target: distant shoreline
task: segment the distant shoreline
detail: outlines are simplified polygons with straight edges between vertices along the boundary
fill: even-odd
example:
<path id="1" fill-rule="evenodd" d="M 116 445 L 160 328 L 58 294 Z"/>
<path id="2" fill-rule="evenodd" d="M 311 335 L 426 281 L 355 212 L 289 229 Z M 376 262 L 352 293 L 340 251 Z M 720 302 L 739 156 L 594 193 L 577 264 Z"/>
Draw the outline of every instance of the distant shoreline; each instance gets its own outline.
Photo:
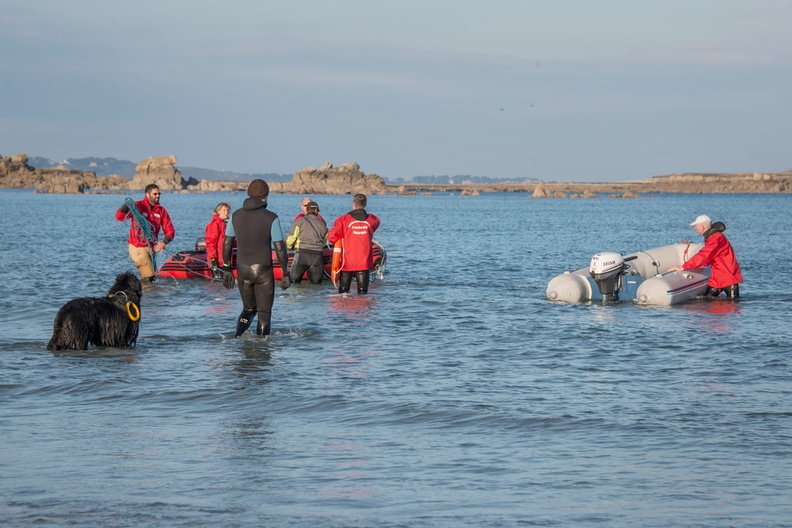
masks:
<path id="1" fill-rule="evenodd" d="M 753 173 L 719 174 L 687 173 L 653 177 L 648 179 L 617 182 L 554 182 L 495 184 L 416 184 L 388 185 L 388 189 L 400 193 L 454 192 L 522 192 L 535 193 L 540 185 L 552 197 L 575 195 L 608 194 L 623 195 L 627 193 L 642 195 L 654 193 L 717 194 L 792 194 L 792 173 Z"/>
<path id="2" fill-rule="evenodd" d="M 714 174 L 687 173 L 653 177 L 647 179 L 616 182 L 537 182 L 490 184 L 457 183 L 451 184 L 385 184 L 371 194 L 423 195 L 441 192 L 450 192 L 468 195 L 496 192 L 521 192 L 540 197 L 598 197 L 603 194 L 624 197 L 643 197 L 654 193 L 711 194 L 792 194 L 792 173 L 760 173 Z M 218 188 L 163 189 L 170 192 L 197 193 L 221 191 L 244 192 L 248 182 L 212 182 Z M 307 192 L 292 187 L 293 182 L 271 182 L 271 192 L 281 194 L 325 194 L 320 192 Z M 96 188 L 88 186 L 81 193 L 88 194 L 126 194 L 135 191 L 128 188 L 111 186 Z M 35 182 L 46 185 L 27 186 L 32 182 L 25 182 L 21 185 L 3 185 L 5 179 L 0 177 L 0 188 L 29 189 L 33 192 L 48 193 L 46 184 L 49 177 Z M 349 192 L 338 192 L 333 194 L 349 194 Z"/>

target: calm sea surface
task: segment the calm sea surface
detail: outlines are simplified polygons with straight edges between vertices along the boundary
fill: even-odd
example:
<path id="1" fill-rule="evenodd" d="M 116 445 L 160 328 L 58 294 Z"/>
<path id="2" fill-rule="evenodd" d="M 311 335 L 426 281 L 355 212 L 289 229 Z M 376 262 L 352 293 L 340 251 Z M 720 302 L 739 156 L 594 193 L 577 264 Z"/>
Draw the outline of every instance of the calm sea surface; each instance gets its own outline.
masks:
<path id="1" fill-rule="evenodd" d="M 388 250 L 387 271 L 366 296 L 335 294 L 330 286 L 297 285 L 275 296 L 272 337 L 233 339 L 234 321 L 241 308 L 238 292 L 209 281 L 164 279 L 145 291 L 138 347 L 55 354 L 45 350 L 57 309 L 72 297 L 104 295 L 118 272 L 133 268 L 126 251 L 127 225 L 113 220 L 121 195 L 43 195 L 24 190 L 1 190 L 0 207 L 0 526 L 195 527 L 510 527 L 514 526 L 701 527 L 792 527 L 792 195 L 663 195 L 639 199 L 531 199 L 524 194 L 372 196 L 368 210 L 383 220 L 375 238 Z M 545 286 L 556 273 L 584 266 L 599 251 L 631 252 L 699 238 L 688 223 L 700 213 L 724 221 L 746 278 L 740 302 L 697 302 L 666 308 L 557 304 L 545 300 Z M 218 201 L 241 205 L 244 194 L 163 194 L 162 202 L 172 215 L 178 233 L 168 252 L 191 249 Z M 269 202 L 288 230 L 302 196 L 277 195 Z M 328 222 L 350 209 L 350 196 L 315 196 Z"/>

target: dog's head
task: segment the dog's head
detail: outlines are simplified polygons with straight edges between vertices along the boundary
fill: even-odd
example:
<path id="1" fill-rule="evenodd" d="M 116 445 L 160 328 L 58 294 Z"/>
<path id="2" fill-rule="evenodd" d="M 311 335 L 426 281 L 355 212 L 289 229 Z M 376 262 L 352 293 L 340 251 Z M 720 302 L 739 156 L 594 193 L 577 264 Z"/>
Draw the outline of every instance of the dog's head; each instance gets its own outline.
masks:
<path id="1" fill-rule="evenodd" d="M 132 302 L 139 304 L 140 300 L 142 297 L 142 283 L 132 272 L 128 271 L 118 275 L 113 286 L 112 286 L 108 292 L 108 297 L 112 297 L 118 292 L 123 291 Z"/>

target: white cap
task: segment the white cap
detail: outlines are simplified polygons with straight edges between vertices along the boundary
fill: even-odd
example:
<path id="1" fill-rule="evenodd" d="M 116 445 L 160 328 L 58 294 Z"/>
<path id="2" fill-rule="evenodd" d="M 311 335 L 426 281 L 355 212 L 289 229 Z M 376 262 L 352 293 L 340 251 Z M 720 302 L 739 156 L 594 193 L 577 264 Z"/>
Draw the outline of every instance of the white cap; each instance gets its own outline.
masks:
<path id="1" fill-rule="evenodd" d="M 699 215 L 695 220 L 695 221 L 690 224 L 690 226 L 703 225 L 704 225 L 708 226 L 712 224 L 712 222 L 709 216 L 705 215 Z"/>

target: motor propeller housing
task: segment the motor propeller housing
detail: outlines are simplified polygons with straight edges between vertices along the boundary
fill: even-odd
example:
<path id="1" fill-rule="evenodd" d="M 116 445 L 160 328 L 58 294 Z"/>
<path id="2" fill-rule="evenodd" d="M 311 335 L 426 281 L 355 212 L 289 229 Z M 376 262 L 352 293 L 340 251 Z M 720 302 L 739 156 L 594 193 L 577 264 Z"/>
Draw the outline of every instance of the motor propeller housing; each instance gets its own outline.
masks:
<path id="1" fill-rule="evenodd" d="M 621 276 L 624 271 L 626 266 L 622 255 L 614 252 L 602 252 L 593 256 L 590 263 L 589 271 L 592 278 L 595 282 L 601 294 L 603 304 L 618 301 L 618 291 L 621 285 Z"/>

